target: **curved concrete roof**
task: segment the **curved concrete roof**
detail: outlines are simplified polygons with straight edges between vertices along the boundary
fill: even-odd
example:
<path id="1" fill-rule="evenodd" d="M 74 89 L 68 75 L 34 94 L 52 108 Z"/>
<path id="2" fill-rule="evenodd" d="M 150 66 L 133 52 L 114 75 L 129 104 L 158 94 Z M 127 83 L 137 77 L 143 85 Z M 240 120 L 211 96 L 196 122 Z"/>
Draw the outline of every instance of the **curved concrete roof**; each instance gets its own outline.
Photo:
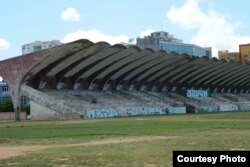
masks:
<path id="1" fill-rule="evenodd" d="M 75 48 L 65 46 L 65 47 L 57 52 L 50 55 L 43 59 L 29 71 L 23 81 L 31 86 L 39 88 L 44 88 L 49 87 L 47 83 L 62 84 L 67 81 L 71 81 L 69 87 L 73 89 L 75 84 L 82 84 L 82 80 L 89 87 L 92 83 L 99 84 L 99 89 L 101 89 L 107 84 L 112 82 L 115 89 L 120 83 L 128 86 L 139 83 L 139 86 L 160 84 L 164 86 L 170 85 L 175 86 L 183 86 L 187 88 L 199 87 L 210 88 L 244 89 L 245 90 L 250 89 L 250 74 L 249 76 L 250 68 L 249 64 L 245 64 L 233 62 L 229 62 L 222 60 L 195 57 L 187 55 L 181 55 L 174 53 L 167 53 L 163 51 L 154 52 L 153 50 L 147 49 L 142 50 L 137 47 L 126 48 L 121 45 L 114 45 L 112 46 L 104 42 L 94 43 L 87 40 L 75 41 Z M 63 88 L 62 85 L 61 87 L 57 87 L 57 89 Z M 37 79 L 41 79 L 38 83 Z M 74 87 L 78 88 L 82 87 Z"/>

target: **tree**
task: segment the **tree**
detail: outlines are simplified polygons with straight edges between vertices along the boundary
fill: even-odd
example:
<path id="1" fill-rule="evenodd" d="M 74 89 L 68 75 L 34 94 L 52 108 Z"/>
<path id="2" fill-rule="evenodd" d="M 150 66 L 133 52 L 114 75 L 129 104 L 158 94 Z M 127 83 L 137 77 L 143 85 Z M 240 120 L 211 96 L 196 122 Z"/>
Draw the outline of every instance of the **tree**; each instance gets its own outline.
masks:
<path id="1" fill-rule="evenodd" d="M 7 98 L 9 99 L 5 99 L 1 101 L 0 102 L 0 112 L 7 112 L 14 111 L 13 103 L 12 102 L 11 98 Z"/>

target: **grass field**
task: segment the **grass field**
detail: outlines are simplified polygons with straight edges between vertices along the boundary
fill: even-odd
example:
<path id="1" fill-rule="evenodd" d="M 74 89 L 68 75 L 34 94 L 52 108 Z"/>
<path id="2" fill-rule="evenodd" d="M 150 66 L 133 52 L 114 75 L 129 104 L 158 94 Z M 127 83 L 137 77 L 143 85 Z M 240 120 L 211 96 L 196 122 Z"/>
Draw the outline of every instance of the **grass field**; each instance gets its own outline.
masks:
<path id="1" fill-rule="evenodd" d="M 187 115 L 149 116 L 141 117 L 120 118 L 91 120 L 57 121 L 39 121 L 35 122 L 31 121 L 21 122 L 0 122 L 0 167 L 13 166 L 21 166 L 25 167 L 30 166 L 40 167 L 48 166 L 52 167 L 79 166 L 108 167 L 112 166 L 117 167 L 137 167 L 172 166 L 172 150 L 250 150 L 250 112 L 228 112 L 222 113 Z"/>

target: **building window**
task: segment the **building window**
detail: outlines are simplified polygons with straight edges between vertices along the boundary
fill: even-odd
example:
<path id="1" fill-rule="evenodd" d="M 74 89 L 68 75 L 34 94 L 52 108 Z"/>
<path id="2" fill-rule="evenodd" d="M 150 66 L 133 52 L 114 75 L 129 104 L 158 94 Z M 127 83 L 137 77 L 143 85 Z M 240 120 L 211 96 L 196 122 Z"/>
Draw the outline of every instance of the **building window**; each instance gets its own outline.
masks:
<path id="1" fill-rule="evenodd" d="M 3 86 L 2 88 L 2 92 L 9 92 L 9 90 L 8 86 Z"/>

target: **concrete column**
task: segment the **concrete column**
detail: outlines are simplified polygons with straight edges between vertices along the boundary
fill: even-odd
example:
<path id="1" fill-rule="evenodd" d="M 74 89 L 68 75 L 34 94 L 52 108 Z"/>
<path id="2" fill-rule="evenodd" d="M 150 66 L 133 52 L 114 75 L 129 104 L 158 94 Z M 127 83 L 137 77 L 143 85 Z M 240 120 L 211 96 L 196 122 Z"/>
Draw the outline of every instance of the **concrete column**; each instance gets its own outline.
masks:
<path id="1" fill-rule="evenodd" d="M 243 93 L 244 91 L 244 89 L 242 89 L 241 88 L 240 93 Z"/>
<path id="2" fill-rule="evenodd" d="M 168 87 L 165 85 L 162 90 L 162 92 L 168 92 Z"/>
<path id="3" fill-rule="evenodd" d="M 236 89 L 235 88 L 234 93 L 237 94 L 238 90 Z"/>
<path id="4" fill-rule="evenodd" d="M 20 86 L 18 86 L 18 89 L 13 91 L 12 99 L 13 103 L 13 105 L 15 113 L 15 119 L 16 121 L 20 121 L 20 113 L 21 107 L 20 109 L 21 105 L 21 97 L 20 90 Z"/>
<path id="5" fill-rule="evenodd" d="M 103 90 L 107 91 L 111 91 L 112 89 L 112 88 L 111 84 L 105 84 L 103 88 Z"/>
<path id="6" fill-rule="evenodd" d="M 92 83 L 89 87 L 88 89 L 93 91 L 98 90 L 98 84 L 94 83 Z"/>
<path id="7" fill-rule="evenodd" d="M 172 88 L 172 92 L 175 92 L 176 90 L 176 86 L 173 86 Z"/>
<path id="8" fill-rule="evenodd" d="M 218 89 L 219 88 L 214 88 L 213 93 L 217 93 Z"/>
<path id="9" fill-rule="evenodd" d="M 127 85 L 119 84 L 116 86 L 116 89 L 117 91 L 122 90 L 128 90 L 128 89 Z"/>
<path id="10" fill-rule="evenodd" d="M 158 88 L 155 84 L 154 86 L 153 84 L 152 91 L 157 92 L 158 92 Z"/>
<path id="11" fill-rule="evenodd" d="M 59 82 L 56 87 L 57 90 L 62 89 L 64 85 L 64 82 Z"/>
<path id="12" fill-rule="evenodd" d="M 131 91 L 135 90 L 135 85 L 131 84 L 133 85 L 129 86 L 129 91 Z"/>
<path id="13" fill-rule="evenodd" d="M 147 87 L 146 85 L 142 85 L 140 89 L 140 91 L 144 91 L 148 88 Z"/>
<path id="14" fill-rule="evenodd" d="M 224 93 L 225 89 L 223 87 L 221 90 L 221 93 Z"/>
<path id="15" fill-rule="evenodd" d="M 39 89 L 44 89 L 47 83 L 48 82 L 40 81 L 39 85 Z"/>
<path id="16" fill-rule="evenodd" d="M 80 83 L 76 82 L 74 85 L 73 89 L 76 90 L 78 90 L 80 87 Z"/>

